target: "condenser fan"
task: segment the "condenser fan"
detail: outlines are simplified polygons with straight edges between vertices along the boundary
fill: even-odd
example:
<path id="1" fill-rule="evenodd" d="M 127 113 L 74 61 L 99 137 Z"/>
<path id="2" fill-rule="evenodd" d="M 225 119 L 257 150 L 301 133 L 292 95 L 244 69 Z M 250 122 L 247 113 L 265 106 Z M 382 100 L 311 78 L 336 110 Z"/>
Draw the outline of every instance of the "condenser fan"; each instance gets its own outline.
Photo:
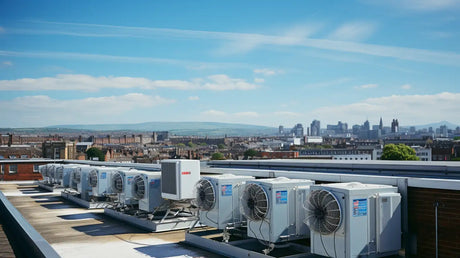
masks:
<path id="1" fill-rule="evenodd" d="M 338 230 L 340 226 L 342 219 L 342 213 L 341 208 L 338 201 L 335 196 L 331 192 L 323 190 L 313 190 L 309 195 L 309 196 L 305 202 L 306 216 L 305 222 L 309 227 L 310 229 L 323 235 L 331 234 Z"/>
<path id="2" fill-rule="evenodd" d="M 80 183 L 81 179 L 81 169 L 77 170 L 75 170 L 72 176 L 72 178 L 73 182 L 77 184 Z"/>
<path id="3" fill-rule="evenodd" d="M 265 218 L 268 212 L 268 198 L 264 190 L 260 185 L 254 184 L 247 184 L 241 198 L 242 210 L 243 214 L 249 219 L 254 220 L 252 221 L 257 221 L 261 220 Z"/>
<path id="4" fill-rule="evenodd" d="M 96 187 L 98 182 L 98 174 L 96 170 L 92 170 L 89 175 L 89 183 L 91 187 Z"/>
<path id="5" fill-rule="evenodd" d="M 134 184 L 133 185 L 133 194 L 137 199 L 141 199 L 144 198 L 145 190 L 145 185 L 143 177 L 140 175 L 136 175 L 133 180 Z"/>
<path id="6" fill-rule="evenodd" d="M 122 193 L 123 189 L 123 179 L 121 174 L 119 173 L 115 173 L 113 177 L 112 182 L 113 188 L 115 193 Z"/>
<path id="7" fill-rule="evenodd" d="M 205 179 L 201 179 L 197 184 L 196 187 L 196 205 L 201 209 L 199 210 L 207 211 L 211 210 L 214 207 L 216 198 L 214 188 L 212 184 L 209 180 Z"/>

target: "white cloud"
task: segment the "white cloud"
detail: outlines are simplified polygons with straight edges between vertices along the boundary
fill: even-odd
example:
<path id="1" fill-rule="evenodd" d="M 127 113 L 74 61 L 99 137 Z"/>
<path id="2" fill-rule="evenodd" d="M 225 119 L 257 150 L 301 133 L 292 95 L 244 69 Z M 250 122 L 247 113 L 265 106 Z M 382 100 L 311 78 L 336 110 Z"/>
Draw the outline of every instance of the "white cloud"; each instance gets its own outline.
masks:
<path id="1" fill-rule="evenodd" d="M 409 84 L 405 84 L 401 86 L 401 89 L 408 90 L 412 88 L 413 87 Z"/>
<path id="2" fill-rule="evenodd" d="M 254 82 L 257 83 L 261 83 L 265 82 L 265 79 L 261 78 L 254 78 Z"/>
<path id="3" fill-rule="evenodd" d="M 198 96 L 190 96 L 189 95 L 188 100 L 192 101 L 196 101 L 200 99 L 199 98 Z"/>
<path id="4" fill-rule="evenodd" d="M 104 88 L 122 88 L 126 89 L 131 88 L 152 89 L 163 88 L 167 88 L 179 90 L 211 90 L 215 91 L 236 90 L 250 90 L 258 88 L 257 85 L 247 82 L 243 79 L 231 78 L 223 74 L 209 76 L 203 79 L 195 79 L 187 81 L 183 80 L 152 80 L 140 77 L 122 77 L 104 76 L 96 77 L 88 75 L 78 74 L 61 74 L 54 77 L 44 77 L 35 79 L 31 78 L 25 78 L 13 80 L 0 80 L 0 91 L 19 90 L 19 91 L 40 90 L 70 90 L 97 91 Z"/>
<path id="5" fill-rule="evenodd" d="M 284 72 L 281 70 L 277 70 L 266 68 L 258 68 L 260 69 L 255 69 L 252 71 L 256 74 L 260 74 L 266 76 L 270 76 L 280 74 Z"/>
<path id="6" fill-rule="evenodd" d="M 458 66 L 460 63 L 460 54 L 451 52 L 435 51 L 413 48 L 389 46 L 327 39 L 312 39 L 307 32 L 297 36 L 290 33 L 283 35 L 270 35 L 254 33 L 241 33 L 208 31 L 155 28 L 119 26 L 95 24 L 65 23 L 51 22 L 36 22 L 41 24 L 41 29 L 27 29 L 12 31 L 12 33 L 39 34 L 62 34 L 66 35 L 71 31 L 72 35 L 86 37 L 139 37 L 143 38 L 148 37 L 161 37 L 214 40 L 219 40 L 224 42 L 223 53 L 246 52 L 263 45 L 282 46 L 296 46 L 329 50 L 342 52 L 357 53 L 367 55 L 385 57 L 422 62 L 434 63 Z M 459 5 L 452 2 L 455 0 L 443 0 L 438 4 L 430 3 L 438 1 L 422 0 L 424 8 L 433 8 L 437 6 L 445 8 Z M 409 4 L 416 4 L 418 0 L 407 0 Z"/>
<path id="7" fill-rule="evenodd" d="M 367 84 L 363 85 L 353 87 L 356 89 L 369 89 L 376 88 L 379 86 L 376 84 Z"/>
<path id="8" fill-rule="evenodd" d="M 3 61 L 1 64 L 1 66 L 8 67 L 13 65 L 14 64 L 10 61 Z"/>
<path id="9" fill-rule="evenodd" d="M 374 24 L 365 22 L 353 22 L 344 24 L 339 27 L 329 35 L 329 39 L 345 41 L 360 41 L 366 39 L 371 36 L 374 32 L 376 28 Z"/>
<path id="10" fill-rule="evenodd" d="M 137 110 L 145 112 L 146 109 L 157 106 L 170 104 L 176 101 L 172 99 L 166 99 L 159 96 L 154 96 L 137 93 L 131 93 L 125 95 L 117 96 L 93 97 L 82 99 L 61 100 L 52 98 L 44 95 L 19 97 L 11 100 L 4 100 L 0 101 L 0 106 L 2 106 L 2 117 L 4 122 L 12 123 L 7 126 L 46 126 L 56 124 L 94 123 L 113 122 L 119 122 L 121 116 L 123 121 L 127 121 L 133 115 L 125 116 L 129 113 Z"/>
<path id="11" fill-rule="evenodd" d="M 324 81 L 320 82 L 310 83 L 305 86 L 307 88 L 319 88 L 328 87 L 332 86 L 339 85 L 343 84 L 352 80 L 351 78 L 343 77 L 344 78 L 332 79 L 334 80 Z"/>
<path id="12" fill-rule="evenodd" d="M 257 117 L 260 115 L 256 112 L 252 112 L 248 111 L 250 112 L 238 112 L 233 114 L 234 116 L 239 117 Z"/>
<path id="13" fill-rule="evenodd" d="M 347 119 L 348 124 L 357 123 L 361 124 L 367 117 L 371 118 L 375 117 L 375 122 L 381 116 L 387 119 L 398 118 L 402 125 L 424 124 L 428 121 L 440 121 L 444 120 L 451 121 L 460 121 L 460 112 L 458 112 L 458 101 L 460 98 L 460 93 L 453 93 L 446 92 L 432 95 L 394 95 L 386 97 L 376 98 L 370 98 L 359 102 L 346 105 L 322 107 L 312 111 L 310 117 L 319 117 L 324 119 L 326 123 L 334 123 L 337 121 Z"/>
<path id="14" fill-rule="evenodd" d="M 221 117 L 222 117 L 227 115 L 228 114 L 222 111 L 214 110 L 208 110 L 201 113 L 206 116 Z"/>

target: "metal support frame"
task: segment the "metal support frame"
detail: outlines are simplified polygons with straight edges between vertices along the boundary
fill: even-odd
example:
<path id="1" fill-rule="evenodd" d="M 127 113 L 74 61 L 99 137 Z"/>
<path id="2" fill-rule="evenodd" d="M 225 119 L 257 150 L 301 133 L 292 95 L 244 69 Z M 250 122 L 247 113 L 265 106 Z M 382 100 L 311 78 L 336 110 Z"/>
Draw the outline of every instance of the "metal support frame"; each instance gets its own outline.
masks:
<path id="1" fill-rule="evenodd" d="M 100 209 L 110 207 L 112 206 L 112 204 L 107 202 L 89 202 L 83 199 L 79 198 L 77 194 L 75 193 L 64 191 L 61 192 L 61 197 L 75 203 L 84 208 L 91 209 Z"/>
<path id="2" fill-rule="evenodd" d="M 198 219 L 194 216 L 190 217 L 177 217 L 168 219 L 164 218 L 157 220 L 152 220 L 145 218 L 141 218 L 108 208 L 105 208 L 103 213 L 115 219 L 123 221 L 128 223 L 139 228 L 152 232 L 161 232 L 177 230 L 186 229 L 192 228 Z"/>
<path id="3" fill-rule="evenodd" d="M 275 257 L 291 258 L 304 257 L 318 257 L 310 253 L 310 248 L 307 246 L 294 243 L 288 243 L 286 248 L 292 252 L 293 251 L 298 253 L 284 256 L 273 256 L 262 253 L 263 248 L 261 246 L 260 253 L 248 247 L 253 247 L 261 245 L 257 239 L 249 238 L 241 240 L 225 242 L 226 241 L 219 241 L 209 238 L 211 235 L 222 234 L 222 230 L 206 230 L 208 231 L 186 232 L 185 237 L 185 242 L 191 245 L 225 256 L 236 257 L 270 258 Z"/>

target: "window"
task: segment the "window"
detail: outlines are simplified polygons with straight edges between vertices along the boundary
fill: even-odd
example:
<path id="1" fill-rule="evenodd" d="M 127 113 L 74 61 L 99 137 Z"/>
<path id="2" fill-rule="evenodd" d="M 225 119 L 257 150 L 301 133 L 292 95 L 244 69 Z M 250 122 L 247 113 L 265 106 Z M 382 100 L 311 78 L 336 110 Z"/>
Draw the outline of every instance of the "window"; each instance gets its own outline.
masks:
<path id="1" fill-rule="evenodd" d="M 28 157 L 28 155 L 21 155 L 21 159 L 27 159 Z"/>
<path id="2" fill-rule="evenodd" d="M 16 165 L 10 164 L 9 167 L 9 174 L 12 174 L 17 173 L 17 165 L 15 164 Z"/>
<path id="3" fill-rule="evenodd" d="M 38 164 L 34 164 L 33 167 L 33 171 L 34 173 L 38 173 L 39 171 L 39 165 Z"/>

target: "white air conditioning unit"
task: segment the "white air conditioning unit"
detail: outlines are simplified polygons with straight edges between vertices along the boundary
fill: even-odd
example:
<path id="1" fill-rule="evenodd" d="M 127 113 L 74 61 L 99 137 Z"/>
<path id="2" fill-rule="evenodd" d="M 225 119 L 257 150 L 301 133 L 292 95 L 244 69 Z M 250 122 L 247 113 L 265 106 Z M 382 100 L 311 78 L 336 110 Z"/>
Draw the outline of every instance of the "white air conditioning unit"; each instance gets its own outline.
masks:
<path id="1" fill-rule="evenodd" d="M 39 165 L 39 172 L 42 176 L 43 180 L 41 181 L 45 182 L 47 179 L 47 164 L 43 165 Z"/>
<path id="2" fill-rule="evenodd" d="M 265 179 L 247 181 L 245 187 L 241 200 L 241 208 L 243 213 L 247 219 L 247 231 L 248 236 L 272 243 L 282 242 L 292 240 L 306 238 L 309 236 L 309 230 L 303 222 L 305 218 L 305 212 L 303 208 L 303 204 L 310 190 L 310 186 L 314 184 L 312 180 L 291 179 L 280 177 L 281 178 Z"/>
<path id="3" fill-rule="evenodd" d="M 76 186 L 75 188 L 80 195 L 81 199 L 88 200 L 91 189 L 90 185 L 89 184 L 88 176 L 90 172 L 95 167 L 87 166 L 80 166 L 76 168 L 75 168 L 73 172 L 73 176 L 72 179 Z"/>
<path id="4" fill-rule="evenodd" d="M 194 191 L 195 185 L 200 179 L 200 162 L 197 160 L 163 160 L 161 164 L 161 181 L 162 197 L 168 199 L 175 200 L 195 199 Z"/>
<path id="5" fill-rule="evenodd" d="M 48 184 L 54 184 L 55 178 L 55 169 L 57 165 L 58 164 L 48 164 L 47 166 L 47 170 L 46 174 L 47 176 L 47 180 L 45 182 Z"/>
<path id="6" fill-rule="evenodd" d="M 113 192 L 118 195 L 118 200 L 120 204 L 125 205 L 133 205 L 138 203 L 138 200 L 133 197 L 132 192 L 133 181 L 134 177 L 140 173 L 140 171 L 133 169 L 125 169 L 121 168 L 114 172 L 111 179 Z"/>
<path id="7" fill-rule="evenodd" d="M 72 171 L 76 168 L 82 166 L 90 166 L 88 165 L 69 164 L 65 164 L 58 167 L 57 170 L 56 174 L 59 179 L 60 183 L 60 187 L 61 186 L 65 188 L 69 188 L 72 182 L 71 177 Z"/>
<path id="8" fill-rule="evenodd" d="M 165 200 L 161 196 L 161 172 L 148 172 L 142 171 L 134 177 L 133 182 L 132 189 L 132 193 L 133 197 L 137 199 L 139 204 L 138 209 L 144 211 L 149 212 L 153 212 L 158 210 Z"/>
<path id="9" fill-rule="evenodd" d="M 397 253 L 401 246 L 401 210 L 400 205 L 401 197 L 396 188 L 392 186 L 356 183 L 344 183 L 328 184 L 311 186 L 311 191 L 305 203 L 307 216 L 305 221 L 311 231 L 311 253 L 331 257 L 350 257 L 373 256 L 378 257 Z"/>
<path id="10" fill-rule="evenodd" d="M 89 173 L 88 178 L 92 196 L 97 197 L 103 197 L 113 193 L 112 186 L 112 176 L 114 172 L 115 172 L 117 168 L 102 167 L 93 167 L 93 168 Z"/>
<path id="11" fill-rule="evenodd" d="M 229 224 L 240 225 L 243 219 L 240 210 L 240 195 L 243 189 L 245 181 L 255 179 L 251 176 L 237 176 L 229 174 L 225 175 L 207 176 L 202 177 L 196 185 L 196 193 L 195 202 L 199 209 L 200 210 L 199 215 L 200 222 L 208 226 L 214 227 L 218 229 L 225 229 Z"/>

